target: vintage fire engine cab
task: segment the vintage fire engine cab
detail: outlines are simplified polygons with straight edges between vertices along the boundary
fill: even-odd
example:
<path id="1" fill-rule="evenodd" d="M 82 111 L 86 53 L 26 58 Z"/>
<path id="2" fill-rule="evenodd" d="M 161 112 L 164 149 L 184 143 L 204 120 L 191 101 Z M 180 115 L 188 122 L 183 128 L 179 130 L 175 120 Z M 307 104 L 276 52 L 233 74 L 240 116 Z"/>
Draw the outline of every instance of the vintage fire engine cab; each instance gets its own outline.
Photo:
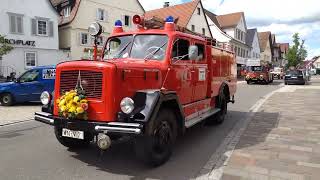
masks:
<path id="1" fill-rule="evenodd" d="M 171 154 L 173 145 L 178 135 L 182 135 L 186 129 L 204 120 L 212 124 L 219 124 L 224 121 L 227 110 L 227 103 L 234 102 L 234 95 L 236 91 L 236 67 L 235 56 L 231 51 L 214 46 L 214 41 L 199 35 L 184 32 L 176 27 L 173 17 L 168 17 L 163 28 L 154 29 L 145 27 L 146 22 L 140 16 L 134 16 L 133 21 L 138 27 L 136 31 L 128 32 L 123 31 L 121 21 L 117 21 L 112 35 L 108 39 L 104 46 L 103 53 L 99 60 L 82 60 L 65 62 L 57 65 L 56 72 L 55 93 L 44 92 L 41 98 L 44 105 L 41 112 L 35 113 L 35 120 L 54 126 L 56 137 L 60 143 L 69 148 L 85 147 L 94 141 L 100 149 L 106 150 L 114 139 L 124 136 L 132 136 L 135 140 L 135 149 L 138 156 L 145 162 L 154 166 L 160 165 L 167 161 Z M 79 83 L 84 91 L 88 105 L 87 115 L 85 119 L 69 118 L 62 116 L 59 105 L 61 97 L 66 92 L 76 88 Z M 89 33 L 96 37 L 102 32 L 100 24 L 95 23 L 89 27 Z"/>
<path id="2" fill-rule="evenodd" d="M 261 83 L 268 84 L 273 82 L 273 76 L 268 65 L 266 65 L 260 62 L 260 60 L 248 60 L 246 65 L 247 65 L 246 70 L 247 72 L 245 78 L 247 84 L 257 83 Z"/>

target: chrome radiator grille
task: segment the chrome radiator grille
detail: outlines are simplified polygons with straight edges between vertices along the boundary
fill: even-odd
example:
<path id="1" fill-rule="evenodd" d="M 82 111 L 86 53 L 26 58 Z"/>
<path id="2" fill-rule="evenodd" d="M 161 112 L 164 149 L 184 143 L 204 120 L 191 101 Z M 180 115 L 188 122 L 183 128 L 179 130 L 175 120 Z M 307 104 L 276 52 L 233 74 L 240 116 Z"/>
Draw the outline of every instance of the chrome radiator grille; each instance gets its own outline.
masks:
<path id="1" fill-rule="evenodd" d="M 102 93 L 102 81 L 103 77 L 102 72 L 98 72 L 86 70 L 73 70 L 71 71 L 62 71 L 60 75 L 60 94 L 65 93 L 63 92 L 69 91 L 75 89 L 76 86 L 78 81 L 79 73 L 80 72 L 81 85 L 86 93 L 86 96 L 89 98 L 101 99 Z"/>

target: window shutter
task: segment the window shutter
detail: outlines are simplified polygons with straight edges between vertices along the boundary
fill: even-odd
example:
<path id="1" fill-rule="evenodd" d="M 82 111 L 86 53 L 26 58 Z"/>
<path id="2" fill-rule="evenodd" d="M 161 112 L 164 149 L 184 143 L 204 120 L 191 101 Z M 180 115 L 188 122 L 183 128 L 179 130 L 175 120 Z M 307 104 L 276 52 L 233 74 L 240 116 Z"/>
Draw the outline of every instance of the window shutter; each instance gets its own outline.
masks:
<path id="1" fill-rule="evenodd" d="M 9 16 L 10 26 L 10 32 L 12 33 L 16 33 L 16 20 L 15 16 L 11 15 Z"/>
<path id="2" fill-rule="evenodd" d="M 32 35 L 36 35 L 37 33 L 37 23 L 36 19 L 31 19 L 32 22 L 31 25 L 32 30 L 31 28 L 31 33 Z"/>
<path id="3" fill-rule="evenodd" d="M 54 36 L 54 32 L 53 21 L 49 21 L 49 37 L 53 37 Z"/>
<path id="4" fill-rule="evenodd" d="M 99 17 L 99 9 L 97 9 L 96 12 L 96 20 L 100 20 Z"/>
<path id="5" fill-rule="evenodd" d="M 129 25 L 131 28 L 132 24 L 132 17 L 131 16 L 127 16 L 129 17 Z"/>
<path id="6" fill-rule="evenodd" d="M 108 11 L 104 10 L 104 19 L 107 23 L 108 21 Z"/>
<path id="7" fill-rule="evenodd" d="M 79 36 L 79 45 L 82 45 L 82 33 L 80 31 Z"/>
<path id="8" fill-rule="evenodd" d="M 17 33 L 23 33 L 23 17 L 19 16 L 16 17 L 17 25 Z"/>
<path id="9" fill-rule="evenodd" d="M 123 15 L 122 14 L 121 19 L 123 26 L 125 26 L 125 15 Z"/>

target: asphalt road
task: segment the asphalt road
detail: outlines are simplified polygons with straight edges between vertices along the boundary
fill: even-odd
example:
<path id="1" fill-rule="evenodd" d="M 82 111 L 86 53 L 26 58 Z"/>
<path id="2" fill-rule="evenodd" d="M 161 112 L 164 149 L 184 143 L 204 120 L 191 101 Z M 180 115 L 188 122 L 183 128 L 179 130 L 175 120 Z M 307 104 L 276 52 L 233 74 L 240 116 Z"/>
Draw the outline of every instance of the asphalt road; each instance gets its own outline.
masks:
<path id="1" fill-rule="evenodd" d="M 243 83 L 238 85 L 238 90 L 236 96 L 236 104 L 229 104 L 229 111 L 226 120 L 223 125 L 210 127 L 199 124 L 192 128 L 187 130 L 186 134 L 178 140 L 173 154 L 169 162 L 158 168 L 149 168 L 142 164 L 135 158 L 131 139 L 126 139 L 116 143 L 107 151 L 101 155 L 99 150 L 93 144 L 91 148 L 76 152 L 72 152 L 58 143 L 54 136 L 52 127 L 33 121 L 30 122 L 0 127 L 0 180 L 26 179 L 39 180 L 87 179 L 89 180 L 100 179 L 189 179 L 195 177 L 211 156 L 223 141 L 229 132 L 237 122 L 245 119 L 251 106 L 263 96 L 274 90 L 280 88 L 282 81 L 276 81 L 272 84 L 268 85 L 248 85 Z"/>

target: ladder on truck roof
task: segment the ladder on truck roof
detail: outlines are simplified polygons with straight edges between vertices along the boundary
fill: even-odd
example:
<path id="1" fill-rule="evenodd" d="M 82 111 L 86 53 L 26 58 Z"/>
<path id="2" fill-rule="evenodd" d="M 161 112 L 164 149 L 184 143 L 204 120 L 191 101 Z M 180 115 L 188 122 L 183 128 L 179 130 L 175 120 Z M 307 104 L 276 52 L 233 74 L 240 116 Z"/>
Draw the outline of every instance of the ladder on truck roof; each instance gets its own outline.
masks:
<path id="1" fill-rule="evenodd" d="M 207 45 L 211 45 L 212 47 L 217 48 L 228 51 L 233 53 L 233 46 L 228 43 L 224 42 L 220 42 L 213 38 L 205 36 L 205 35 L 192 31 L 187 28 L 179 26 L 175 23 L 177 22 L 179 18 L 177 18 L 174 23 L 176 24 L 176 31 L 178 31 L 189 34 L 201 37 L 205 39 L 207 43 Z M 143 27 L 147 28 L 148 29 L 162 29 L 164 26 L 165 22 L 164 20 L 154 16 L 153 17 L 148 19 L 144 19 L 143 23 Z"/>

